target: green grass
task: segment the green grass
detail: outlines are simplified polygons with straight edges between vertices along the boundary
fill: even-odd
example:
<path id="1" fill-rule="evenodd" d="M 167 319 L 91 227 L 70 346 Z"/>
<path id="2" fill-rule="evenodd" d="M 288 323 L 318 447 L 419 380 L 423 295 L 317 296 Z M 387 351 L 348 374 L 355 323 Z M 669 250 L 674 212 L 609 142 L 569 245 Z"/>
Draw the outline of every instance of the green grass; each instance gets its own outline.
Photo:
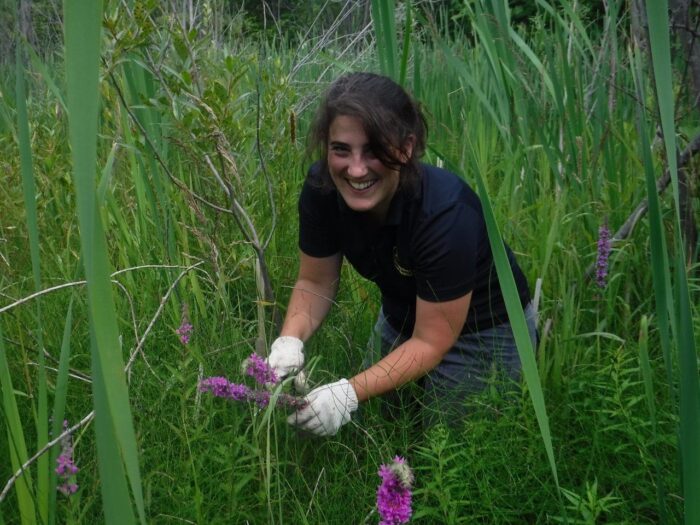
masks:
<path id="1" fill-rule="evenodd" d="M 80 490 L 73 498 L 54 497 L 56 447 L 21 476 L 0 504 L 0 523 L 127 523 L 373 523 L 377 468 L 398 453 L 416 469 L 415 523 L 692 523 L 697 511 L 691 498 L 697 479 L 693 444 L 697 423 L 697 361 L 692 336 L 698 330 L 697 283 L 683 271 L 676 212 L 677 193 L 649 199 L 649 213 L 628 238 L 614 245 L 607 288 L 598 288 L 585 272 L 595 261 L 598 227 L 606 218 L 613 232 L 652 189 L 670 157 L 651 144 L 660 106 L 668 140 L 674 113 L 683 129 L 697 129 L 697 115 L 668 105 L 678 63 L 649 64 L 639 50 L 628 51 L 625 30 L 610 33 L 592 24 L 577 3 L 540 1 L 539 14 L 529 27 L 510 27 L 504 2 L 466 3 L 452 38 L 414 7 L 410 19 L 394 19 L 390 2 L 373 2 L 380 52 L 365 38 L 348 53 L 345 39 L 324 46 L 298 68 L 296 47 L 238 37 L 212 47 L 203 21 L 199 32 L 185 33 L 177 20 L 142 6 L 130 12 L 124 3 L 107 2 L 101 34 L 98 10 L 77 13 L 66 3 L 66 51 L 47 55 L 29 53 L 24 97 L 13 65 L 0 82 L 0 203 L 0 377 L 1 383 L 0 486 L 68 420 L 72 425 L 97 408 L 97 418 L 73 435 Z M 196 384 L 203 375 L 236 376 L 240 361 L 275 334 L 274 310 L 283 311 L 296 275 L 296 198 L 308 163 L 301 140 L 316 100 L 329 81 L 347 69 L 383 70 L 419 92 L 431 126 L 428 161 L 453 165 L 490 205 L 490 224 L 516 252 L 531 285 L 541 278 L 539 350 L 527 364 L 527 386 L 517 400 L 506 401 L 490 390 L 472 401 L 471 416 L 459 429 L 437 428 L 424 436 L 410 419 L 384 422 L 375 401 L 334 438 L 321 440 L 298 435 L 279 415 L 197 395 Z M 313 381 L 334 380 L 360 369 L 380 300 L 372 286 L 346 267 L 336 307 L 307 348 L 318 359 Z M 258 236 L 276 301 L 263 301 L 251 239 Z M 185 307 L 195 328 L 190 345 L 181 345 L 175 332 Z M 610 2 L 607 24 L 629 24 L 622 3 Z M 86 279 L 88 284 L 62 288 L 23 303 L 36 290 Z M 215 211 L 207 202 L 229 210 L 233 194 L 245 215 Z M 615 105 L 610 102 L 612 59 L 616 62 Z M 140 351 L 127 374 L 123 368 L 138 345 Z M 295 114 L 296 136 L 293 142 L 289 115 Z"/>

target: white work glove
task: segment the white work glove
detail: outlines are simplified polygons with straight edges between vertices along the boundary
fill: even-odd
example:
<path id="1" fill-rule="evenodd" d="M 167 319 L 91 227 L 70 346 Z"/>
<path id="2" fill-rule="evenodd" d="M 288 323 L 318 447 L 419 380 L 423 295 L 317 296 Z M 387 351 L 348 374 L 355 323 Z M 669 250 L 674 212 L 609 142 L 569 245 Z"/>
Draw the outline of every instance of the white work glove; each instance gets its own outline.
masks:
<path id="1" fill-rule="evenodd" d="M 313 390 L 304 398 L 308 404 L 287 418 L 288 423 L 320 436 L 326 436 L 335 435 L 341 426 L 349 422 L 351 418 L 351 414 L 358 408 L 358 399 L 354 388 L 346 378 L 339 381 L 321 386 Z"/>
<path id="2" fill-rule="evenodd" d="M 304 365 L 303 343 L 300 339 L 290 336 L 280 336 L 272 343 L 270 353 L 267 359 L 267 363 L 274 371 L 280 380 L 290 374 L 298 372 Z"/>

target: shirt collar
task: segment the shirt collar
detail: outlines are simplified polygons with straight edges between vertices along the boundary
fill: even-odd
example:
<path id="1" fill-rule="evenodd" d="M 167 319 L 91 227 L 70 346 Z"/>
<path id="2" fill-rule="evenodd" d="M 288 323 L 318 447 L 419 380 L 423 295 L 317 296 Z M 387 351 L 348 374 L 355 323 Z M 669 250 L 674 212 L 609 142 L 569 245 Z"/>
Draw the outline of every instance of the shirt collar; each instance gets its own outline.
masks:
<path id="1" fill-rule="evenodd" d="M 387 214 L 386 220 L 383 226 L 396 226 L 400 224 L 403 215 L 403 211 L 406 204 L 407 198 L 403 189 L 399 187 L 392 198 Z M 340 212 L 344 215 L 352 217 L 358 217 L 363 216 L 363 213 L 354 211 L 348 207 L 341 195 L 336 189 L 335 191 Z"/>

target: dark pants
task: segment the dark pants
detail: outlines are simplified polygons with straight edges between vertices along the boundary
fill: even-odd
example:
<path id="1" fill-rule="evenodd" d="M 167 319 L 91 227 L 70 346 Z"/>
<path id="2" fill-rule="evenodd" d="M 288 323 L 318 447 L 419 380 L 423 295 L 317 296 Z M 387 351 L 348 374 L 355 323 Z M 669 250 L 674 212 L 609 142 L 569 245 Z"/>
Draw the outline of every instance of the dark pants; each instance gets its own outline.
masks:
<path id="1" fill-rule="evenodd" d="M 425 427 L 430 426 L 439 421 L 456 424 L 466 415 L 466 402 L 470 396 L 482 392 L 489 385 L 494 385 L 501 393 L 518 387 L 521 375 L 521 364 L 510 324 L 506 323 L 477 333 L 461 335 L 439 364 L 414 385 L 407 385 L 383 396 L 383 409 L 387 417 L 396 418 L 402 413 L 409 415 L 419 411 Z M 389 324 L 381 309 L 364 364 L 367 368 L 407 340 L 409 336 L 402 335 Z M 536 313 L 531 303 L 524 309 L 529 332 L 534 348 L 536 348 Z"/>

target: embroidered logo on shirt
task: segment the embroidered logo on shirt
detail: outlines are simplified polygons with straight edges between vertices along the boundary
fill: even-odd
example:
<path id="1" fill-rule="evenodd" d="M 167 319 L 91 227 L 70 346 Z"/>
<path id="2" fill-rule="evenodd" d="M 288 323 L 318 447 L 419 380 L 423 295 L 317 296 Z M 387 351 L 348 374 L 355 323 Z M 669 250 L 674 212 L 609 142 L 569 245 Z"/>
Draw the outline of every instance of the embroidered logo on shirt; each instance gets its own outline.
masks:
<path id="1" fill-rule="evenodd" d="M 395 245 L 393 248 L 393 263 L 395 268 L 399 273 L 401 275 L 407 277 L 413 276 L 413 272 L 411 270 L 404 267 L 399 263 L 398 250 Z"/>

